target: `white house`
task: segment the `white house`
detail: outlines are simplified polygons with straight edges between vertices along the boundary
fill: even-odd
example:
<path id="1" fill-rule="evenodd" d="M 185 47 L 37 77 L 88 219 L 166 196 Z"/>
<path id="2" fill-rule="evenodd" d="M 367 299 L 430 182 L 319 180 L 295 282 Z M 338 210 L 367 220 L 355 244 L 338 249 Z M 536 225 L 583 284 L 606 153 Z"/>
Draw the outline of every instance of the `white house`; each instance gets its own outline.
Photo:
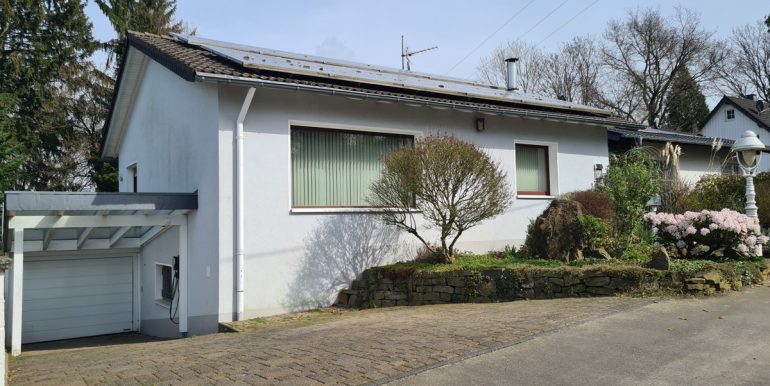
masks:
<path id="1" fill-rule="evenodd" d="M 700 132 L 703 136 L 714 137 L 736 140 L 747 130 L 754 131 L 770 150 L 770 103 L 756 99 L 753 94 L 740 96 L 724 96 L 700 126 Z M 770 171 L 770 158 L 768 154 L 764 154 L 757 168 L 757 172 Z"/>
<path id="2" fill-rule="evenodd" d="M 165 37 L 131 33 L 103 144 L 103 156 L 119 160 L 121 194 L 50 194 L 30 192 L 8 193 L 4 229 L 15 262 L 11 277 L 9 334 L 14 354 L 27 342 L 136 330 L 150 335 L 170 337 L 217 332 L 218 323 L 332 304 L 337 291 L 368 266 L 414 257 L 414 240 L 380 224 L 376 209 L 367 207 L 366 195 L 381 166 L 381 156 L 391 149 L 425 135 L 445 133 L 479 145 L 500 163 L 518 194 L 510 211 L 464 234 L 459 248 L 482 252 L 522 243 L 527 225 L 556 195 L 593 186 L 595 166 L 608 164 L 607 127 L 642 128 L 613 117 L 605 110 L 522 94 L 514 89 L 498 88 L 457 79 L 251 47 L 186 36 Z M 47 309 L 37 301 L 43 294 L 74 307 L 65 315 Z M 83 295 L 113 291 L 118 298 Z M 72 329 L 56 331 L 66 317 Z"/>

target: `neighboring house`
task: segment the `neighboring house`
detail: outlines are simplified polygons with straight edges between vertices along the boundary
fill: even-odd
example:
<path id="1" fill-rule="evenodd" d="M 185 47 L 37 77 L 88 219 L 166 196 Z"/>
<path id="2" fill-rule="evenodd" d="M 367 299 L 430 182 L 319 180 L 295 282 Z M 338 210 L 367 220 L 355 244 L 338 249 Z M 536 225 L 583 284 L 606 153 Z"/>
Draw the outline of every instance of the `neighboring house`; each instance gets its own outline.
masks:
<path id="1" fill-rule="evenodd" d="M 384 226 L 366 200 L 370 183 L 379 175 L 383 154 L 427 134 L 450 134 L 484 148 L 506 173 L 510 186 L 518 192 L 511 210 L 465 233 L 458 248 L 480 252 L 523 243 L 528 223 L 558 194 L 592 187 L 596 165 L 608 164 L 607 130 L 610 126 L 638 130 L 641 126 L 614 118 L 607 111 L 457 79 L 289 53 L 184 36 L 168 37 L 130 33 L 103 145 L 103 157 L 119 159 L 121 194 L 53 194 L 25 192 L 7 194 L 4 237 L 14 255 L 10 329 L 15 354 L 21 343 L 133 330 L 164 337 L 216 332 L 218 323 L 328 305 L 334 301 L 337 290 L 370 266 L 414 257 L 415 239 Z M 72 305 L 64 310 L 49 310 L 41 295 L 59 293 L 59 304 Z"/>
<path id="2" fill-rule="evenodd" d="M 703 136 L 716 137 L 734 140 L 738 139 L 747 130 L 754 131 L 759 137 L 762 142 L 770 148 L 770 103 L 756 99 L 753 94 L 742 96 L 724 96 L 700 126 L 700 132 Z M 770 156 L 764 153 L 757 171 L 770 171 Z"/>
<path id="3" fill-rule="evenodd" d="M 663 158 L 662 151 L 668 143 L 679 147 L 681 151 L 679 158 L 679 177 L 685 182 L 691 185 L 695 184 L 702 176 L 707 175 L 734 174 L 736 165 L 729 153 L 734 140 L 715 138 L 692 134 L 652 128 L 647 128 L 640 130 L 631 130 L 619 128 L 612 128 L 608 130 L 609 149 L 611 153 L 622 153 L 636 147 L 647 147 L 652 150 L 659 159 Z"/>

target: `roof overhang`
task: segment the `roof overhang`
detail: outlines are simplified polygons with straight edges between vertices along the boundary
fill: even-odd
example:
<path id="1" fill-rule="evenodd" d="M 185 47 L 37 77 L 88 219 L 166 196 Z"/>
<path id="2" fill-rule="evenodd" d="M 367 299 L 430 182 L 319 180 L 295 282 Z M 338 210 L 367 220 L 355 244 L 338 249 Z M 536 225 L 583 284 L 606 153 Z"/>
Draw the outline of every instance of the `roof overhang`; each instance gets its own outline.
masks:
<path id="1" fill-rule="evenodd" d="M 197 208 L 197 193 L 74 193 L 52 192 L 6 192 L 3 217 L 3 238 L 4 250 L 9 251 L 13 238 L 13 230 L 24 229 L 24 252 L 110 249 L 139 249 L 171 227 L 186 224 L 186 213 Z"/>
<path id="2" fill-rule="evenodd" d="M 476 112 L 493 115 L 500 115 L 531 119 L 574 123 L 608 128 L 613 127 L 620 127 L 632 130 L 643 129 L 645 125 L 618 119 L 585 115 L 579 115 L 521 108 L 501 106 L 447 99 L 426 97 L 417 95 L 386 93 L 357 89 L 306 84 L 295 82 L 281 82 L 249 77 L 244 77 L 206 73 L 198 73 L 195 81 L 230 84 L 251 87 L 277 88 L 287 90 L 306 91 L 330 95 L 337 95 L 355 99 L 381 101 L 392 103 L 403 103 L 408 105 L 432 107 L 443 110 L 454 110 L 468 112 Z"/>
<path id="3" fill-rule="evenodd" d="M 127 44 L 123 62 L 116 84 L 116 88 L 114 92 L 109 116 L 105 124 L 104 136 L 102 146 L 102 152 L 101 156 L 106 159 L 115 159 L 118 157 L 119 147 L 125 133 L 126 127 L 144 75 L 146 67 L 150 59 L 148 56 L 136 49 L 131 49 L 131 45 Z"/>

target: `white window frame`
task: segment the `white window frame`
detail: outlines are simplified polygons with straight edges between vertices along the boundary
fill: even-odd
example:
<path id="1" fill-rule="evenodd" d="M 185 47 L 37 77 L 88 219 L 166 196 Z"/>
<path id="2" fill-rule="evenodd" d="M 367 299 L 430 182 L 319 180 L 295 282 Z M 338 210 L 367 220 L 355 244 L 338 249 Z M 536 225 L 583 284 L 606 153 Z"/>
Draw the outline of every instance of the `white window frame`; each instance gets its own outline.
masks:
<path id="1" fill-rule="evenodd" d="M 173 275 L 173 265 L 163 263 L 155 262 L 155 271 L 154 278 L 155 276 L 154 291 L 154 300 L 156 304 L 164 308 L 170 308 L 173 299 L 170 301 L 163 298 L 162 293 L 163 280 L 162 273 L 162 267 L 169 267 L 172 271 L 172 277 Z"/>
<path id="2" fill-rule="evenodd" d="M 549 200 L 554 198 L 559 195 L 558 173 L 559 169 L 558 162 L 558 142 L 522 140 L 514 140 L 513 168 L 514 191 L 516 195 L 517 199 L 530 199 Z M 549 188 L 549 194 L 545 195 L 540 195 L 518 194 L 518 179 L 516 161 L 516 145 L 525 145 L 546 147 L 548 151 L 548 166 Z"/>
<path id="3" fill-rule="evenodd" d="M 286 131 L 287 135 L 288 185 L 288 209 L 290 213 L 371 213 L 381 212 L 382 208 L 356 208 L 336 207 L 314 208 L 294 208 L 292 204 L 293 200 L 292 196 L 293 192 L 292 181 L 293 181 L 291 152 L 291 128 L 294 126 L 345 131 L 356 131 L 377 134 L 390 134 L 412 136 L 415 141 L 424 136 L 423 132 L 418 130 L 400 129 L 386 127 L 368 126 L 363 126 L 324 122 L 297 120 L 289 120 Z"/>

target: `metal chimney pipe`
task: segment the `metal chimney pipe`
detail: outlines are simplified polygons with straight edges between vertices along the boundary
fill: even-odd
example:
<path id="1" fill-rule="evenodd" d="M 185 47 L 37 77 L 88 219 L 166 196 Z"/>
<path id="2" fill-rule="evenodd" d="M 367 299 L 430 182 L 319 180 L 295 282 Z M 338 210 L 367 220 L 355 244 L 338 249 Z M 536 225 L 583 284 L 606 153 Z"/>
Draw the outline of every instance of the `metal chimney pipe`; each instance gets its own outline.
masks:
<path id="1" fill-rule="evenodd" d="M 517 68 L 516 64 L 519 60 L 519 58 L 506 58 L 505 61 L 507 69 L 506 84 L 508 91 L 516 90 L 518 88 L 517 81 Z"/>

